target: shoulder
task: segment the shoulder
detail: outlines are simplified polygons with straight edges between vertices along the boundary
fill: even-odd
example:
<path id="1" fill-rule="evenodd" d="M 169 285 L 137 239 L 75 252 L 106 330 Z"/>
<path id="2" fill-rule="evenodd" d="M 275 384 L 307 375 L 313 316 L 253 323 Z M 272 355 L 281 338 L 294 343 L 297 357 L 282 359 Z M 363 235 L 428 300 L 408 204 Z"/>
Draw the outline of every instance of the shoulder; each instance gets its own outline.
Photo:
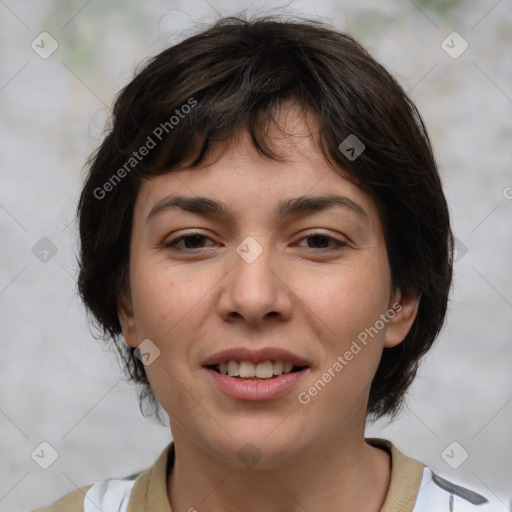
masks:
<path id="1" fill-rule="evenodd" d="M 491 503 L 488 498 L 468 488 L 448 480 L 436 474 L 431 468 L 419 461 L 405 455 L 390 441 L 378 438 L 367 438 L 366 440 L 369 444 L 387 451 L 391 457 L 391 475 L 389 488 L 381 512 L 394 512 L 398 510 L 402 512 L 503 512 L 503 504 Z"/>
<path id="2" fill-rule="evenodd" d="M 78 489 L 66 495 L 51 505 L 33 510 L 31 512 L 140 512 L 144 510 L 162 510 L 170 512 L 168 505 L 166 483 L 166 478 L 168 465 L 174 462 L 174 445 L 172 441 L 167 445 L 153 465 L 148 469 L 134 473 L 126 477 L 106 479 Z"/>
<path id="3" fill-rule="evenodd" d="M 125 512 L 127 508 L 130 495 L 135 482 L 140 473 L 138 473 L 124 478 L 103 480 L 96 483 L 82 487 L 66 495 L 58 500 L 54 503 L 46 507 L 36 509 L 30 512 L 96 512 L 100 510 L 103 512 Z"/>
<path id="4" fill-rule="evenodd" d="M 91 488 L 92 484 L 78 489 L 66 495 L 55 502 L 51 505 L 33 510 L 30 512 L 84 512 L 84 500 L 87 493 Z"/>
<path id="5" fill-rule="evenodd" d="M 488 498 L 464 486 L 452 482 L 438 475 L 429 467 L 425 467 L 413 512 L 428 512 L 432 510 L 452 512 L 502 512 L 503 508 L 498 506 L 498 504 L 490 502 Z"/>

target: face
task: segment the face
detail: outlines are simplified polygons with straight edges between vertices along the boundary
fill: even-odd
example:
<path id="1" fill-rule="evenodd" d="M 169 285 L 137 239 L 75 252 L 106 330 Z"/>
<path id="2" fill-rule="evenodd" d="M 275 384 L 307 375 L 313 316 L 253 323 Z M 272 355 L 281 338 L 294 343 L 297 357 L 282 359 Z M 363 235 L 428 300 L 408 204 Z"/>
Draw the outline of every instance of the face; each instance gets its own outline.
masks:
<path id="1" fill-rule="evenodd" d="M 243 132 L 222 153 L 215 149 L 210 160 L 200 168 L 179 170 L 143 181 L 135 204 L 130 255 L 130 293 L 120 301 L 119 313 L 125 339 L 133 348 L 145 340 L 148 355 L 146 370 L 154 393 L 169 416 L 174 439 L 232 465 L 242 465 L 243 447 L 250 441 L 264 456 L 262 466 L 270 468 L 363 435 L 369 388 L 383 349 L 401 343 L 415 318 L 417 303 L 392 289 L 386 246 L 377 208 L 368 195 L 326 165 L 307 122 L 292 109 L 281 114 L 280 124 L 291 136 L 272 128 L 273 146 L 286 157 L 284 163 L 262 158 Z"/>

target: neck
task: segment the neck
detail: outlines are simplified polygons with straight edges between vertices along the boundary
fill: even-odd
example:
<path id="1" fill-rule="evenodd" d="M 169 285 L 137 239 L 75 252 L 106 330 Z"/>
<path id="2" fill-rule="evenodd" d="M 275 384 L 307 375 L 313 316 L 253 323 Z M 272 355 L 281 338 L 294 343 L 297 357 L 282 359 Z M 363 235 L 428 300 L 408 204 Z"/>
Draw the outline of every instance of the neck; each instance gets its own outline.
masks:
<path id="1" fill-rule="evenodd" d="M 247 512 L 278 512 L 321 512 L 332 510 L 378 512 L 383 504 L 389 485 L 391 472 L 389 455 L 383 450 L 370 446 L 365 442 L 363 432 L 357 441 L 330 440 L 315 448 L 313 452 L 301 459 L 300 454 L 291 462 L 281 464 L 269 469 L 258 469 L 257 464 L 249 469 L 241 469 L 225 463 L 202 450 L 180 432 L 174 432 L 175 463 L 168 479 L 168 496 L 173 511 L 227 512 L 243 510 Z"/>

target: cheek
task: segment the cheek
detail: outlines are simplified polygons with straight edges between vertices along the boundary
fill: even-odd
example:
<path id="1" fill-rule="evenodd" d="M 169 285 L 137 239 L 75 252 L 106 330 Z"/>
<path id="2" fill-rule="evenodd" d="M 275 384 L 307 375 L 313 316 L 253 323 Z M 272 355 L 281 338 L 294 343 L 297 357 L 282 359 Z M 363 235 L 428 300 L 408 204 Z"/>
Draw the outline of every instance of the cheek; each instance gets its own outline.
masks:
<path id="1" fill-rule="evenodd" d="M 361 281 L 362 273 L 337 280 L 332 278 L 323 282 L 323 293 L 318 293 L 313 300 L 317 305 L 314 312 L 321 317 L 322 322 L 326 327 L 322 340 L 325 351 L 320 366 L 315 373 L 315 377 L 300 389 L 301 394 L 298 398 L 300 404 L 306 404 L 308 415 L 324 419 L 322 428 L 327 432 L 337 432 L 341 425 L 348 424 L 366 409 L 367 395 L 381 357 L 385 328 L 377 331 L 370 330 L 386 310 L 387 300 L 387 291 L 384 286 L 379 286 L 369 281 Z"/>
<path id="2" fill-rule="evenodd" d="M 170 339 L 175 338 L 179 332 L 183 338 L 184 330 L 193 330 L 196 323 L 195 318 L 201 311 L 207 299 L 208 284 L 198 271 L 192 276 L 190 272 L 185 272 L 179 267 L 172 268 L 163 264 L 152 264 L 144 268 L 140 267 L 133 272 L 132 283 L 132 292 L 134 311 L 139 336 L 151 338 L 158 345 L 164 347 Z"/>
<path id="3" fill-rule="evenodd" d="M 152 389 L 158 400 L 165 410 L 179 410 L 198 415 L 198 398 L 194 398 L 196 393 L 188 381 L 191 340 L 195 339 L 207 313 L 208 291 L 211 287 L 199 273 L 195 273 L 193 278 L 190 272 L 185 273 L 182 269 L 156 264 L 134 267 L 132 293 L 133 306 L 139 340 L 150 339 L 160 350 L 159 358 L 145 368 Z"/>
<path id="4" fill-rule="evenodd" d="M 363 266 L 357 269 L 353 267 L 335 270 L 324 276 L 315 276 L 301 296 L 307 304 L 324 325 L 326 330 L 339 345 L 350 344 L 351 340 L 357 338 L 360 332 L 374 324 L 381 314 L 385 312 L 389 296 L 389 280 L 386 273 L 375 272 L 375 266 Z"/>
<path id="5" fill-rule="evenodd" d="M 380 360 L 385 332 L 385 328 L 375 329 L 376 321 L 381 328 L 380 315 L 385 313 L 388 303 L 390 287 L 390 276 L 384 261 L 375 258 L 371 264 L 344 268 L 325 277 L 316 283 L 308 304 L 324 325 L 323 342 L 325 353 L 318 372 L 319 379 L 312 383 L 312 388 L 303 390 L 311 400 L 312 411 L 324 415 L 336 402 L 339 413 L 356 410 L 365 399 Z M 334 425 L 344 419 L 331 411 L 330 415 Z"/>

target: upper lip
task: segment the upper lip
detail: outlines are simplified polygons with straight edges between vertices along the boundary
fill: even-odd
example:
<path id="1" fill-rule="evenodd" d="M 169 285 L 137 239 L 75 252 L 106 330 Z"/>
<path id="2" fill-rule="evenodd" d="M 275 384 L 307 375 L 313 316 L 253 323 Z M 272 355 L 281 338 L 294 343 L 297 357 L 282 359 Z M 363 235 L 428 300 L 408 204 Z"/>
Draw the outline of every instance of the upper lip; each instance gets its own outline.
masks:
<path id="1" fill-rule="evenodd" d="M 215 365 L 232 360 L 235 361 L 249 361 L 255 364 L 267 361 L 278 361 L 289 362 L 296 366 L 310 366 L 306 360 L 287 350 L 270 347 L 258 349 L 252 349 L 241 347 L 239 348 L 233 348 L 220 351 L 207 358 L 203 363 L 203 366 L 210 366 Z"/>

